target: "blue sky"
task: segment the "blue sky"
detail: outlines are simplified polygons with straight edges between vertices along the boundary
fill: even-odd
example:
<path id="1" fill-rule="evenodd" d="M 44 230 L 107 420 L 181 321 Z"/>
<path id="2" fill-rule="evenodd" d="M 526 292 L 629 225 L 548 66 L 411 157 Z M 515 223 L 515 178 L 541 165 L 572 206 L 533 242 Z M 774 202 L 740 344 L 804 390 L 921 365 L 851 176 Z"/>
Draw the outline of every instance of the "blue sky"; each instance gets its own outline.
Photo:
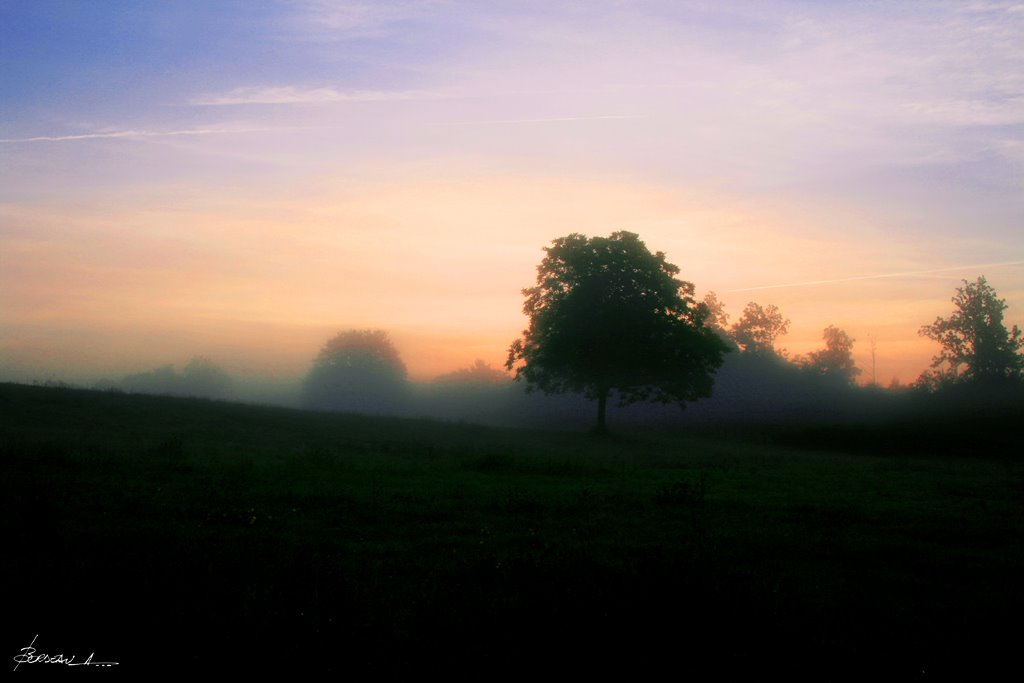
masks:
<path id="1" fill-rule="evenodd" d="M 351 326 L 391 329 L 414 375 L 426 376 L 483 358 L 497 365 L 522 326 L 519 289 L 529 285 L 543 245 L 561 235 L 631 229 L 682 267 L 699 291 L 716 290 L 735 316 L 750 299 L 778 305 L 795 323 L 784 344 L 797 353 L 819 346 L 821 330 L 834 323 L 856 336 L 862 365 L 868 333 L 877 339 L 887 374 L 913 380 L 935 351 L 915 331 L 949 310 L 954 286 L 983 273 L 1009 303 L 1011 322 L 1024 318 L 1024 4 L 1012 2 L 626 2 L 504 3 L 430 2 L 2 2 L 0 10 L 0 344 L 11 372 L 113 373 L 124 359 L 134 370 L 204 352 L 247 371 L 302 372 L 326 335 Z"/>

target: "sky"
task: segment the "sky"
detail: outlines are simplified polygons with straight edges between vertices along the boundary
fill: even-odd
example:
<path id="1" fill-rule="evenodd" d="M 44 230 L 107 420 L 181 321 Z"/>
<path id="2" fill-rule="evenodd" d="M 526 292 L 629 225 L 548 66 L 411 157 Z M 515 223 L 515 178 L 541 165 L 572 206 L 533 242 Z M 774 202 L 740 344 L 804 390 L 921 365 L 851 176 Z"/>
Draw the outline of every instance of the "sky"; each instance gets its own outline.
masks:
<path id="1" fill-rule="evenodd" d="M 206 356 L 231 372 L 278 377 L 301 376 L 327 338 L 352 327 L 387 329 L 415 380 L 485 361 L 498 367 L 525 326 L 521 288 L 532 286 L 544 246 L 567 233 L 637 232 L 652 251 L 663 250 L 700 295 L 715 290 L 735 322 L 748 301 L 777 305 L 793 324 L 779 344 L 793 354 L 820 348 L 824 328 L 835 324 L 856 339 L 855 358 L 869 380 L 873 340 L 877 381 L 913 381 L 939 350 L 917 330 L 954 310 L 950 301 L 961 281 L 984 275 L 1008 305 L 1007 323 L 1024 324 L 1024 2 L 686 2 L 355 2 L 327 0 L 189 2 L 0 0 L 0 379 L 96 379 Z"/>

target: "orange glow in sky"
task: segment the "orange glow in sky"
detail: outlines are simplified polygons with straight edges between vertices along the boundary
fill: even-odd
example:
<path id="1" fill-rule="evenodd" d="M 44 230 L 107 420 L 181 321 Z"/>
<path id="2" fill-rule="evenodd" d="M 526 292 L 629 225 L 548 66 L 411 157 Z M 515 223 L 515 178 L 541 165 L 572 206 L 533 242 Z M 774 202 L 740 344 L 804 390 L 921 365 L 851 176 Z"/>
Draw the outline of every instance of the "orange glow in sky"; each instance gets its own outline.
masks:
<path id="1" fill-rule="evenodd" d="M 959 280 L 984 275 L 1009 306 L 1008 323 L 1024 321 L 1024 153 L 1024 101 L 983 94 L 1019 91 L 1024 59 L 1019 40 L 1024 13 L 956 4 L 906 9 L 778 3 L 588 3 L 586 13 L 567 7 L 399 3 L 379 9 L 340 1 L 258 6 L 240 23 L 223 7 L 150 7 L 112 27 L 103 4 L 84 6 L 75 18 L 36 12 L 32 3 L 0 9 L 2 56 L 0 138 L 0 379 L 115 377 L 204 354 L 232 372 L 279 377 L 301 376 L 328 337 L 350 327 L 388 330 L 414 379 L 426 379 L 482 359 L 497 367 L 524 326 L 521 289 L 532 285 L 543 247 L 566 233 L 637 232 L 652 250 L 663 250 L 702 295 L 715 290 L 735 322 L 748 301 L 777 305 L 793 325 L 779 344 L 795 355 L 821 347 L 821 330 L 835 324 L 856 339 L 855 358 L 869 380 L 873 338 L 877 381 L 914 381 L 938 349 L 916 331 L 950 310 Z M 189 28 L 205 24 L 223 33 L 218 41 L 204 41 Z"/>

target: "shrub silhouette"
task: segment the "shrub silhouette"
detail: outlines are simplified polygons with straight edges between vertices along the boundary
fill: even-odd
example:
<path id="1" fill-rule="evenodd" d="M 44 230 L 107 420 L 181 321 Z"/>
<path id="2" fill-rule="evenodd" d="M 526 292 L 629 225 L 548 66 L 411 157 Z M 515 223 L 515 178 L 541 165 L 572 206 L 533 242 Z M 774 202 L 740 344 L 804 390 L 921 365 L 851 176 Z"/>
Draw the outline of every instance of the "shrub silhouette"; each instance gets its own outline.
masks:
<path id="1" fill-rule="evenodd" d="M 132 374 L 124 377 L 119 385 L 128 392 L 221 399 L 230 397 L 234 385 L 231 376 L 206 357 L 196 356 L 189 361 L 179 374 L 171 364 L 165 365 L 148 372 Z"/>
<path id="2" fill-rule="evenodd" d="M 326 342 L 313 363 L 303 385 L 304 402 L 308 407 L 369 413 L 386 413 L 399 411 L 404 405 L 407 391 L 406 368 L 393 344 L 384 330 L 350 330 L 339 333 Z"/>
<path id="3" fill-rule="evenodd" d="M 456 388 L 491 388 L 506 385 L 511 379 L 508 374 L 487 364 L 484 360 L 479 359 L 471 366 L 440 375 L 434 379 L 434 385 Z"/>

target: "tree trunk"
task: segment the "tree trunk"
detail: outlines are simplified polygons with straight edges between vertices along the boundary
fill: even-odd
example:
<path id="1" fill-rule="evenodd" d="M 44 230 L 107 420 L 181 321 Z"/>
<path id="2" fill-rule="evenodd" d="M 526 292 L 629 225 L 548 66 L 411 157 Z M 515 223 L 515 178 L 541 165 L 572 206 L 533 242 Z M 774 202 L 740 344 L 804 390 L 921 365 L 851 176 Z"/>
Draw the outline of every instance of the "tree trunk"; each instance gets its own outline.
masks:
<path id="1" fill-rule="evenodd" d="M 601 434 L 606 433 L 606 411 L 607 399 L 609 391 L 606 389 L 600 389 L 598 395 L 598 411 L 596 432 Z"/>

